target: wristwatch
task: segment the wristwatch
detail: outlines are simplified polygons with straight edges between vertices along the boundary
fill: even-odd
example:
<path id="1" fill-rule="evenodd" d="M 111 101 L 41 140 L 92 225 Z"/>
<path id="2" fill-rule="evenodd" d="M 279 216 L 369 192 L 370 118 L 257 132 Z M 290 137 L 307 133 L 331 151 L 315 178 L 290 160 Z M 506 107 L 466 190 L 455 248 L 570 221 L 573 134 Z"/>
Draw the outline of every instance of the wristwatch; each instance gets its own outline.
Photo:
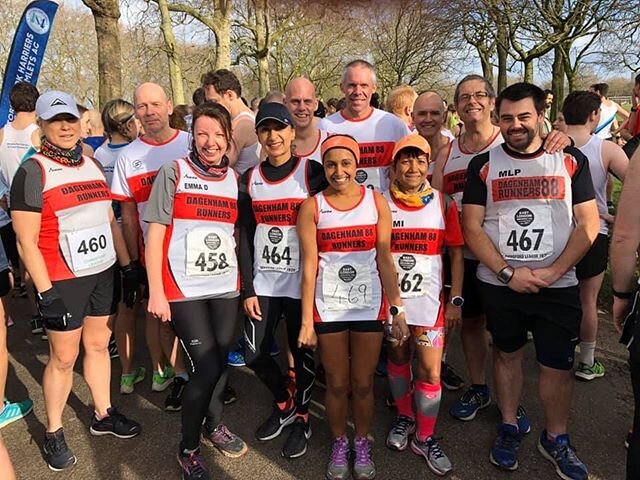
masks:
<path id="1" fill-rule="evenodd" d="M 462 307 L 464 304 L 464 298 L 461 296 L 453 296 L 450 300 L 450 302 L 453 306 L 458 307 Z"/>
<path id="2" fill-rule="evenodd" d="M 505 266 L 504 268 L 499 271 L 496 275 L 497 279 L 502 283 L 507 285 L 512 278 L 514 274 L 514 270 L 515 269 L 510 266 Z"/>
<path id="3" fill-rule="evenodd" d="M 405 312 L 405 310 L 404 306 L 400 305 L 399 306 L 393 305 L 392 305 L 389 310 L 389 314 L 394 317 L 400 314 Z"/>

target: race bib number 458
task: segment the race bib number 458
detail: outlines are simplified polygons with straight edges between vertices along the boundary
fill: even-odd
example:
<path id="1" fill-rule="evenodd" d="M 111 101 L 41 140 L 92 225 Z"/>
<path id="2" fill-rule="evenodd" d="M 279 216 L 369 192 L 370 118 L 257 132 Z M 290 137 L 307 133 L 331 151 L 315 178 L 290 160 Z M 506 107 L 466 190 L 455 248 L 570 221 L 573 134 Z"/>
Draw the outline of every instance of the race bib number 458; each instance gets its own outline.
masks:
<path id="1" fill-rule="evenodd" d="M 186 271 L 186 276 L 215 276 L 226 275 L 230 273 L 232 268 L 236 266 L 235 246 L 232 239 L 229 234 L 219 229 L 211 228 L 198 228 L 189 231 L 186 238 L 187 242 Z"/>
<path id="2" fill-rule="evenodd" d="M 500 212 L 499 219 L 499 243 L 500 251 L 506 260 L 529 261 L 540 261 L 553 254 L 553 226 L 551 205 L 539 205 L 528 207 L 514 207 Z"/>

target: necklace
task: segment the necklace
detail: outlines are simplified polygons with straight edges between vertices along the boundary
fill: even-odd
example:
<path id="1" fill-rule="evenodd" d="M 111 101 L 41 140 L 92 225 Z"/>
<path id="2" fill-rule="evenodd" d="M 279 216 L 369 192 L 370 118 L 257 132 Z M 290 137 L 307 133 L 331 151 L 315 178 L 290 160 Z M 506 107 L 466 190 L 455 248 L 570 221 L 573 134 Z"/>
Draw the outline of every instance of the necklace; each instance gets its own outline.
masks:
<path id="1" fill-rule="evenodd" d="M 485 144 L 481 146 L 479 150 L 469 148 L 466 142 L 466 135 L 464 134 L 465 136 L 461 143 L 464 150 L 474 155 L 479 153 L 485 149 L 487 145 Z M 494 138 L 496 131 L 496 127 L 492 125 L 492 130 L 490 136 L 489 135 L 489 140 L 493 138 Z"/>

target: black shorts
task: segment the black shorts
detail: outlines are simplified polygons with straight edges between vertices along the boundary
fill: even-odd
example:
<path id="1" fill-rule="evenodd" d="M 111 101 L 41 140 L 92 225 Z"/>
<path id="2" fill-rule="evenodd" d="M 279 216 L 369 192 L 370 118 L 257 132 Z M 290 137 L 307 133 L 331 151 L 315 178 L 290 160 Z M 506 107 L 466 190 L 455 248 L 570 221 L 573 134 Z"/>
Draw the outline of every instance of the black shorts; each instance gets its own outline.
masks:
<path id="1" fill-rule="evenodd" d="M 0 297 L 4 297 L 6 295 L 10 292 L 11 288 L 10 270 L 6 269 L 0 272 Z"/>
<path id="2" fill-rule="evenodd" d="M 372 320 L 370 321 L 352 321 L 330 322 L 316 322 L 314 325 L 315 331 L 317 335 L 342 332 L 347 331 L 365 333 L 380 333 L 384 332 L 384 321 Z"/>
<path id="3" fill-rule="evenodd" d="M 19 255 L 17 247 L 17 240 L 13 229 L 12 222 L 9 222 L 8 224 L 0 228 L 0 235 L 7 257 L 12 268 L 16 274 L 19 272 Z"/>
<path id="4" fill-rule="evenodd" d="M 85 316 L 106 316 L 115 314 L 117 305 L 114 301 L 114 266 L 98 274 L 52 282 L 55 289 L 62 299 L 68 311 L 71 315 L 65 331 L 75 330 L 82 327 Z M 44 328 L 51 329 L 46 323 Z"/>
<path id="5" fill-rule="evenodd" d="M 606 270 L 608 258 L 608 236 L 605 234 L 599 233 L 591 247 L 585 255 L 576 265 L 576 275 L 579 280 L 595 277 Z"/>
<path id="6" fill-rule="evenodd" d="M 122 276 L 121 268 L 117 264 L 113 267 L 114 279 L 114 286 L 113 303 L 114 307 L 113 310 L 117 312 L 117 305 L 119 304 L 123 297 L 122 285 L 122 281 L 121 274 Z"/>
<path id="7" fill-rule="evenodd" d="M 582 312 L 579 299 L 578 287 L 554 288 L 542 289 L 538 294 L 524 294 L 515 292 L 509 288 L 480 282 L 487 318 L 487 328 L 492 335 L 494 346 L 503 352 L 510 353 L 517 351 L 527 343 L 527 332 L 531 331 L 533 335 L 537 360 L 541 365 L 560 370 L 568 370 L 573 367 L 575 347 L 579 341 Z"/>
<path id="8" fill-rule="evenodd" d="M 476 276 L 479 263 L 478 260 L 464 258 L 464 273 L 462 293 L 464 300 L 461 313 L 463 319 L 477 317 L 483 314 L 484 312 L 483 300 L 480 291 L 480 283 Z"/>

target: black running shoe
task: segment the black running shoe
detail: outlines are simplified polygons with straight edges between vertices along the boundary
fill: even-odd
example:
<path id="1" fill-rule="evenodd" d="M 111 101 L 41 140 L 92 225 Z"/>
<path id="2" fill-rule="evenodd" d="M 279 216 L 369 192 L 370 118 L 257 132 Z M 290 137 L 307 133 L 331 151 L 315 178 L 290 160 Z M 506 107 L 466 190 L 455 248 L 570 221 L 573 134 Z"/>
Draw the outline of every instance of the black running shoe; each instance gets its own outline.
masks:
<path id="1" fill-rule="evenodd" d="M 188 382 L 182 378 L 178 376 L 173 378 L 173 382 L 170 393 L 165 400 L 165 411 L 176 412 L 182 410 L 182 397 L 186 386 Z"/>
<path id="2" fill-rule="evenodd" d="M 441 383 L 447 390 L 451 391 L 455 391 L 461 389 L 464 385 L 464 381 L 455 371 L 452 366 L 451 366 L 445 362 L 442 362 L 441 367 Z"/>
<path id="3" fill-rule="evenodd" d="M 209 480 L 210 476 L 200 449 L 199 447 L 197 450 L 191 453 L 185 453 L 181 452 L 177 455 L 177 459 L 182 471 L 182 480 Z"/>
<path id="4" fill-rule="evenodd" d="M 65 440 L 63 428 L 62 427 L 54 432 L 45 432 L 43 448 L 45 459 L 50 469 L 54 471 L 61 471 L 76 464 L 77 459 L 67 445 Z"/>
<path id="5" fill-rule="evenodd" d="M 291 430 L 281 453 L 283 457 L 291 459 L 300 457 L 306 453 L 308 441 L 311 437 L 312 433 L 309 422 L 305 422 L 303 418 L 298 416 L 293 423 Z"/>
<path id="6" fill-rule="evenodd" d="M 237 400 L 237 396 L 235 391 L 231 386 L 227 384 L 227 385 L 224 392 L 223 393 L 223 404 L 225 405 L 229 405 L 235 403 Z"/>
<path id="7" fill-rule="evenodd" d="M 94 415 L 91 422 L 90 433 L 95 436 L 109 435 L 113 435 L 119 438 L 128 439 L 135 437 L 141 433 L 141 428 L 140 424 L 127 418 L 114 407 L 110 407 L 107 411 L 109 415 L 100 420 L 98 420 Z"/>
<path id="8" fill-rule="evenodd" d="M 285 427 L 293 423 L 295 419 L 295 404 L 289 410 L 283 411 L 279 409 L 277 405 L 274 405 L 272 413 L 259 427 L 256 432 L 256 438 L 259 440 L 264 441 L 273 439 L 280 435 L 280 434 Z"/>

